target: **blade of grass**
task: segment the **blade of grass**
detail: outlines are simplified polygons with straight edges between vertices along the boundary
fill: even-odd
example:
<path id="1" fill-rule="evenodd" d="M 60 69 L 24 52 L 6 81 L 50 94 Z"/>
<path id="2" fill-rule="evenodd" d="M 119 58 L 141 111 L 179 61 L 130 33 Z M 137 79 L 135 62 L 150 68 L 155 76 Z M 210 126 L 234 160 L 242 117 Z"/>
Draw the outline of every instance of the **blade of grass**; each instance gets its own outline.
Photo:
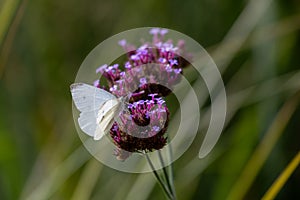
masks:
<path id="1" fill-rule="evenodd" d="M 218 45 L 217 49 L 213 52 L 212 56 L 215 60 L 221 72 L 222 73 L 227 67 L 230 62 L 242 46 L 246 41 L 250 34 L 252 32 L 263 15 L 268 8 L 272 1 L 273 0 L 250 0 L 245 7 L 228 32 L 221 43 Z"/>
<path id="2" fill-rule="evenodd" d="M 84 170 L 81 174 L 81 176 L 75 189 L 72 197 L 71 200 L 75 200 L 90 199 L 90 197 L 100 175 L 102 170 L 103 166 L 100 162 L 95 159 L 91 159 L 87 164 L 87 165 Z"/>
<path id="3" fill-rule="evenodd" d="M 0 79 L 2 77 L 11 48 L 14 39 L 17 31 L 17 29 L 21 21 L 27 2 L 27 0 L 17 1 L 13 1 L 8 0 L 5 7 L 0 11 L 2 11 L 0 14 L 3 14 L 0 16 L 0 43 L 1 45 L 3 40 L 3 44 L 1 47 L 0 51 Z M 4 41 L 4 36 L 7 31 L 6 41 L 5 39 Z M 9 26 L 9 21 L 12 21 L 10 28 Z M 3 25 L 2 27 L 1 25 L 2 23 Z M 8 19 L 11 18 L 13 19 Z"/>
<path id="4" fill-rule="evenodd" d="M 69 156 L 58 164 L 56 164 L 56 167 L 49 173 L 51 174 L 47 174 L 41 179 L 39 184 L 28 193 L 23 193 L 21 200 L 22 199 L 28 199 L 33 200 L 37 199 L 40 200 L 45 199 L 49 199 L 53 193 L 55 193 L 66 180 L 81 167 L 91 158 L 90 154 L 88 153 L 83 145 L 80 145 L 77 149 L 72 152 Z M 89 145 L 89 143 L 93 142 L 91 138 L 88 138 L 86 142 L 85 140 L 86 145 Z M 99 151 L 103 150 L 107 146 L 101 146 L 100 148 L 99 146 Z"/>
<path id="5" fill-rule="evenodd" d="M 3 44 L 1 49 L 0 50 L 0 80 L 2 77 L 4 72 L 5 66 L 6 66 L 10 51 L 11 51 L 12 44 L 16 34 L 23 15 L 24 13 L 27 2 L 27 0 L 23 0 L 23 1 L 16 3 L 15 7 L 16 13 L 11 25 L 8 30 L 6 39 L 4 40 L 3 40 Z M 1 39 L 4 39 L 2 38 L 0 34 L 0 45 L 1 43 Z M 1 35 L 1 31 L 0 29 L 0 33 Z M 0 18 L 1 20 L 1 15 Z M 1 21 L 0 24 L 1 26 Z"/>
<path id="6" fill-rule="evenodd" d="M 61 186 L 63 182 L 82 166 L 90 157 L 90 155 L 88 154 L 83 146 L 81 146 L 73 152 L 67 159 L 57 166 L 53 172 L 48 177 L 44 177 L 43 181 L 40 184 L 33 192 L 23 199 L 34 200 L 38 200 L 49 199 L 52 194 Z"/>
<path id="7" fill-rule="evenodd" d="M 300 27 L 300 14 L 291 16 L 271 24 L 266 25 L 254 31 L 254 33 L 250 36 L 249 41 L 247 41 L 243 48 L 243 50 L 248 48 L 252 48 L 259 45 L 272 41 L 272 40 L 280 38 L 280 37 L 297 31 Z"/>
<path id="8" fill-rule="evenodd" d="M 269 129 L 263 138 L 246 164 L 240 176 L 232 188 L 228 195 L 227 199 L 244 199 L 244 197 L 251 186 L 257 175 L 279 138 L 283 132 L 298 104 L 300 92 L 299 91 L 296 95 L 285 103 L 277 115 Z"/>
<path id="9" fill-rule="evenodd" d="M 242 90 L 229 93 L 227 98 L 229 103 L 228 106 L 227 117 L 225 127 L 227 126 L 238 110 L 242 108 L 264 100 L 271 97 L 288 91 L 293 94 L 297 91 L 300 86 L 300 70 L 285 74 L 279 77 L 277 77 L 249 87 Z M 177 176 L 178 184 L 181 185 L 177 188 L 187 187 L 205 168 L 209 166 L 210 163 L 219 157 L 220 152 L 217 157 L 213 155 L 217 152 L 212 151 L 208 157 L 200 161 L 198 157 L 196 157 L 189 161 L 184 168 L 177 172 Z M 205 124 L 207 125 L 209 121 L 210 115 L 204 108 L 202 113 L 202 126 L 200 126 L 200 131 L 204 129 Z M 278 89 L 266 92 L 256 92 L 259 91 L 264 91 L 263 87 L 268 89 L 269 85 L 279 85 Z M 205 163 L 205 159 L 209 159 L 207 163 Z M 216 149 L 219 151 L 223 151 L 220 149 Z M 212 158 L 214 160 L 209 160 Z M 203 164 L 205 165 L 203 168 Z M 190 175 L 187 174 L 194 174 Z"/>
<path id="10" fill-rule="evenodd" d="M 126 197 L 123 199 L 128 200 L 135 199 L 144 200 L 148 199 L 148 198 L 156 183 L 154 177 L 153 179 L 153 175 L 149 173 L 150 174 L 143 174 L 139 175 L 132 185 L 132 186 L 129 190 Z"/>
<path id="11" fill-rule="evenodd" d="M 10 24 L 13 18 L 19 4 L 19 1 L 21 0 L 4 0 L 2 3 L 1 1 L 0 19 L 0 45 L 1 45 L 4 38 L 6 34 Z"/>
<path id="12" fill-rule="evenodd" d="M 271 186 L 266 193 L 262 198 L 262 200 L 271 200 L 275 198 L 278 193 L 284 185 L 288 179 L 300 163 L 300 150 L 298 153 L 288 165 L 281 174 L 278 178 Z"/>

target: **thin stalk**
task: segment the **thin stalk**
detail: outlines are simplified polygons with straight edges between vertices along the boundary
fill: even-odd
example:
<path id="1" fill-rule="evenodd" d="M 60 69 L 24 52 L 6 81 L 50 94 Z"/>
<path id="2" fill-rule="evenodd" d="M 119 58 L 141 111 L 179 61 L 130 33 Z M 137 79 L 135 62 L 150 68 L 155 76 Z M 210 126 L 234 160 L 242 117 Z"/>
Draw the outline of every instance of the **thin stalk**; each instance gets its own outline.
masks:
<path id="1" fill-rule="evenodd" d="M 148 153 L 144 153 L 147 160 L 155 177 L 160 185 L 163 189 L 166 195 L 170 200 L 174 200 L 174 198 L 167 187 L 166 186 L 161 179 L 158 174 L 154 167 L 154 166 L 149 157 L 147 154 Z"/>
<path id="2" fill-rule="evenodd" d="M 168 147 L 169 158 L 171 163 L 168 168 L 169 168 L 169 172 L 170 176 L 169 177 L 171 185 L 171 188 L 173 192 L 174 198 L 177 199 L 176 194 L 176 192 L 174 182 L 174 174 L 172 162 L 173 158 L 173 153 L 172 148 L 169 142 L 167 143 L 169 144 Z"/>
<path id="3" fill-rule="evenodd" d="M 164 176 L 167 183 L 167 185 L 171 193 L 174 198 L 175 199 L 176 199 L 175 192 L 172 187 L 170 181 L 170 179 L 167 172 L 163 158 L 160 150 L 158 150 L 158 155 L 160 162 L 162 166 Z"/>

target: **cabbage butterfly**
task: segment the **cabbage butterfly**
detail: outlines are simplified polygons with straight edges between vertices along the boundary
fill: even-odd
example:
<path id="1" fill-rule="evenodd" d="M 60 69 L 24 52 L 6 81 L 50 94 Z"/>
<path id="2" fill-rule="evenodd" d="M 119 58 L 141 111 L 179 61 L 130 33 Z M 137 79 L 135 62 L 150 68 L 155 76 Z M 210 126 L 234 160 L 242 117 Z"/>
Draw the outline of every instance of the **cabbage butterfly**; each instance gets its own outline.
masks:
<path id="1" fill-rule="evenodd" d="M 81 83 L 73 83 L 70 87 L 73 100 L 76 107 L 81 112 L 78 121 L 79 125 L 83 132 L 95 138 L 93 140 L 100 140 L 104 135 L 108 133 L 114 121 L 114 117 L 119 114 L 122 102 L 122 97 L 117 98 L 112 94 L 104 90 L 87 84 Z"/>

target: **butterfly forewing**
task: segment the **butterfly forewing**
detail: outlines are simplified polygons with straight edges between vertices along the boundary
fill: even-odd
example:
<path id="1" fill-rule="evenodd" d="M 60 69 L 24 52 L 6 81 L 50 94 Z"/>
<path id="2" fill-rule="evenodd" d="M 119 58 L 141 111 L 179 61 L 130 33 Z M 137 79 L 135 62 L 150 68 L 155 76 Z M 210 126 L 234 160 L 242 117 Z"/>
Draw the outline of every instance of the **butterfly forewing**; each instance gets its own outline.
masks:
<path id="1" fill-rule="evenodd" d="M 81 83 L 76 83 L 71 85 L 71 91 L 74 102 L 78 110 L 82 112 L 95 110 L 100 108 L 101 105 L 108 100 L 116 98 L 115 96 L 106 91 L 87 84 Z"/>

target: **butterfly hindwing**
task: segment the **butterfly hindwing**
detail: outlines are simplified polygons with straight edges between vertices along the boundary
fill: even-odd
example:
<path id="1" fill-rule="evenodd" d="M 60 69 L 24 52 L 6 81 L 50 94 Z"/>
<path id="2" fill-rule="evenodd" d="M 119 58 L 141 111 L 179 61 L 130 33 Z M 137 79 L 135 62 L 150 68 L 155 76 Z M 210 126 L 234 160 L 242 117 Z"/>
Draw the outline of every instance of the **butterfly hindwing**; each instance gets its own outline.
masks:
<path id="1" fill-rule="evenodd" d="M 114 118 L 116 114 L 117 114 L 120 107 L 120 101 L 117 99 L 113 99 L 104 103 L 99 110 L 97 120 L 98 127 L 94 136 L 94 139 L 97 140 L 101 138 L 104 135 L 108 133 L 114 121 Z"/>

